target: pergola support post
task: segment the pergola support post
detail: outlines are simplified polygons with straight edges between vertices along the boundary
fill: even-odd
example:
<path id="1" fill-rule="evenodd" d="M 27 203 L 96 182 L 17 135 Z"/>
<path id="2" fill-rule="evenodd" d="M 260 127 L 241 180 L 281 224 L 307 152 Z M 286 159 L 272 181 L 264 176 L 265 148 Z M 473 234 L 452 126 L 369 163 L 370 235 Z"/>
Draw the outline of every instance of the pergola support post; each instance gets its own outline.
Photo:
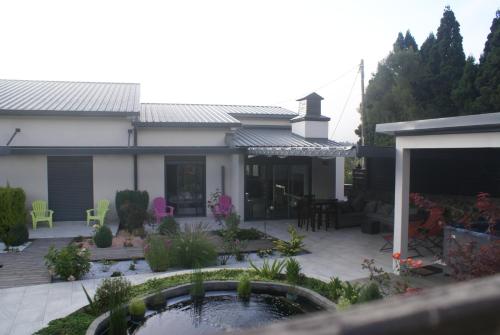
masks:
<path id="1" fill-rule="evenodd" d="M 395 190 L 394 213 L 393 253 L 400 253 L 401 258 L 406 258 L 408 253 L 408 236 L 409 214 L 409 201 L 410 179 L 410 162 L 411 158 L 410 149 L 396 148 Z M 393 267 L 396 273 L 397 271 L 396 260 L 393 260 Z"/>

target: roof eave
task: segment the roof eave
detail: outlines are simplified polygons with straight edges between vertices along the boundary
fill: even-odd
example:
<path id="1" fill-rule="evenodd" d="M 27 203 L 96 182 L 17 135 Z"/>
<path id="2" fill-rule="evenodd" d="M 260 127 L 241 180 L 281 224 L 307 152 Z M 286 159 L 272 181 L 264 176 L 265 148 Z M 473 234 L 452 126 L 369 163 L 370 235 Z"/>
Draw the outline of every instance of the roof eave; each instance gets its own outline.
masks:
<path id="1" fill-rule="evenodd" d="M 102 116 L 110 117 L 108 116 L 115 117 L 139 116 L 139 111 L 68 111 L 46 110 L 0 110 L 0 115 L 3 116 L 71 116 L 94 117 L 104 117 Z"/>
<path id="2" fill-rule="evenodd" d="M 205 122 L 144 122 L 138 121 L 140 122 L 134 122 L 134 126 L 141 128 L 228 128 L 241 127 L 241 123 L 233 123 L 235 122 L 227 123 Z"/>

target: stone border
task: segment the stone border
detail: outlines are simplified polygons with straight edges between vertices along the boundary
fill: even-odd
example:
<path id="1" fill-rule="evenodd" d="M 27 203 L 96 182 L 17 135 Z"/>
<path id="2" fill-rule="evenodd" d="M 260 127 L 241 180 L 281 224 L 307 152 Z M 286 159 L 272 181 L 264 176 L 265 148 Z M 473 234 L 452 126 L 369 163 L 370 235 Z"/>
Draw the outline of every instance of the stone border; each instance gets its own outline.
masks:
<path id="1" fill-rule="evenodd" d="M 294 292 L 300 297 L 306 299 L 319 306 L 327 311 L 336 311 L 336 306 L 332 301 L 309 289 L 295 285 Z M 251 286 L 252 292 L 257 293 L 271 292 L 285 294 L 290 291 L 293 286 L 283 283 L 274 282 L 252 281 Z M 173 287 L 172 287 L 159 292 L 150 294 L 142 298 L 146 303 L 154 296 L 158 294 L 164 294 L 166 299 L 189 294 L 192 284 L 185 284 Z M 206 291 L 236 291 L 239 281 L 231 280 L 227 281 L 208 281 L 204 282 L 204 287 Z M 95 319 L 86 331 L 86 335 L 95 335 L 107 324 L 109 316 L 109 312 L 106 312 Z"/>

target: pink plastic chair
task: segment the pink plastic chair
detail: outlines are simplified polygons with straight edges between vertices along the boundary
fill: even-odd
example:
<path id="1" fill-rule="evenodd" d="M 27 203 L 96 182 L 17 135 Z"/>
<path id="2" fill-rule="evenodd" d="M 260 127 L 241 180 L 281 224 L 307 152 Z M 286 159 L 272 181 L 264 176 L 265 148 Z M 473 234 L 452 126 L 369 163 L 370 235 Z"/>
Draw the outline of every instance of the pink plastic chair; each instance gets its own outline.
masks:
<path id="1" fill-rule="evenodd" d="M 213 210 L 213 214 L 217 217 L 225 217 L 231 214 L 233 206 L 231 197 L 230 197 L 226 195 L 221 195 L 219 198 L 219 203 L 214 206 Z"/>
<path id="2" fill-rule="evenodd" d="M 162 197 L 158 197 L 153 200 L 153 205 L 154 215 L 156 219 L 156 223 L 159 224 L 162 218 L 167 217 L 172 217 L 174 214 L 174 207 L 170 206 L 167 206 L 166 199 Z"/>

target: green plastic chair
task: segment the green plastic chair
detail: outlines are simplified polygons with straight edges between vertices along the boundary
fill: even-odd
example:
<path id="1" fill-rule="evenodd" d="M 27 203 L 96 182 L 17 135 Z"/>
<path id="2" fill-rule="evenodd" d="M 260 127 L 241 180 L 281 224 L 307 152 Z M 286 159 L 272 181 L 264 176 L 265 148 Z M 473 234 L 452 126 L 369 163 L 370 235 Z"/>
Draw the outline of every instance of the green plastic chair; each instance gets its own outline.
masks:
<path id="1" fill-rule="evenodd" d="M 33 226 L 33 230 L 37 228 L 37 223 L 40 222 L 48 222 L 50 228 L 54 227 L 53 226 L 53 218 L 52 218 L 54 211 L 49 209 L 48 210 L 47 202 L 43 200 L 35 200 L 32 204 L 32 211 L 30 211 L 32 219 Z"/>
<path id="2" fill-rule="evenodd" d="M 104 225 L 104 220 L 107 212 L 109 208 L 109 201 L 105 199 L 101 200 L 99 200 L 97 204 L 97 208 L 87 210 L 87 225 L 89 225 L 91 221 L 98 221 L 101 226 Z"/>

